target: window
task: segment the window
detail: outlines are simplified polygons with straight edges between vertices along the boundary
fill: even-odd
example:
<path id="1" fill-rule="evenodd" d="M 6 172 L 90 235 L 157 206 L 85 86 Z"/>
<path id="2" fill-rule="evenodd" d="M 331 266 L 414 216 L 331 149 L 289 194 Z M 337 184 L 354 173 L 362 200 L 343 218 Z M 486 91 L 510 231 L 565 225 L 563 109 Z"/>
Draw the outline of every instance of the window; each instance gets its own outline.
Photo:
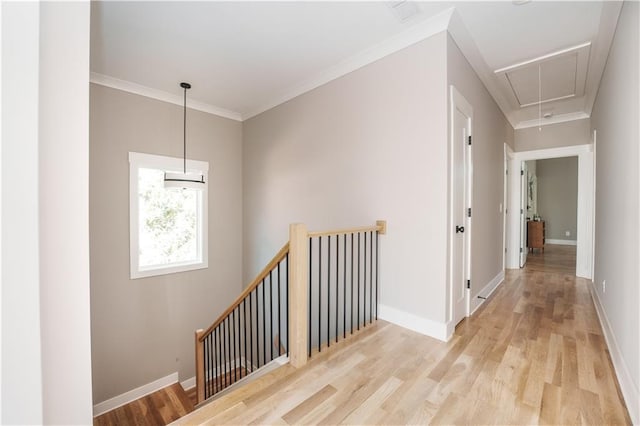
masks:
<path id="1" fill-rule="evenodd" d="M 189 189 L 164 189 L 164 172 L 182 172 L 184 159 L 171 157 L 129 152 L 130 172 L 130 275 L 132 279 L 205 268 L 208 266 L 207 215 L 208 183 L 203 190 Z M 208 162 L 187 160 L 187 172 L 203 173 L 207 182 Z"/>

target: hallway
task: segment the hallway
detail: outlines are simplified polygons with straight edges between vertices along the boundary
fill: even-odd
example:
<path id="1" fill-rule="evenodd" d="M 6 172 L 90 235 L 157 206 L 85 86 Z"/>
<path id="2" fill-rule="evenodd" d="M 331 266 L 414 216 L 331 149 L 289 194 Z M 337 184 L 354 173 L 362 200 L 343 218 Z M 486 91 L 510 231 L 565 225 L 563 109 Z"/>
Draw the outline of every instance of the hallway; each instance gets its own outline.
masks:
<path id="1" fill-rule="evenodd" d="M 525 269 L 507 271 L 505 281 L 475 314 L 458 325 L 454 336 L 447 344 L 382 321 L 317 355 L 300 371 L 286 365 L 178 420 L 176 424 L 340 424 L 631 424 L 630 419 L 620 393 L 586 280 L 576 278 L 570 267 L 572 250 L 575 265 L 575 247 L 550 246 L 543 256 L 534 255 Z"/>

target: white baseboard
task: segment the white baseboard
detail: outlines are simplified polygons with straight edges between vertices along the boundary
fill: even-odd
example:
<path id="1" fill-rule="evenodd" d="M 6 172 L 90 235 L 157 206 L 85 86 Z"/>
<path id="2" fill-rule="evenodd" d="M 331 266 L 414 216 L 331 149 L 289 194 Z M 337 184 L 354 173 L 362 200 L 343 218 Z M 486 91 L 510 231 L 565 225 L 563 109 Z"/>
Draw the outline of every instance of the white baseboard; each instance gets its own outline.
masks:
<path id="1" fill-rule="evenodd" d="M 178 373 L 176 372 L 127 392 L 124 393 L 97 404 L 93 408 L 93 416 L 95 417 L 131 402 L 170 385 L 178 382 Z"/>
<path id="2" fill-rule="evenodd" d="M 545 244 L 556 245 L 564 245 L 577 246 L 577 240 L 573 240 L 553 239 L 545 239 Z"/>
<path id="3" fill-rule="evenodd" d="M 194 376 L 192 377 L 187 379 L 181 382 L 180 383 L 182 387 L 185 391 L 190 389 L 196 386 L 196 377 Z"/>
<path id="4" fill-rule="evenodd" d="M 379 318 L 394 324 L 445 342 L 449 339 L 451 333 L 448 332 L 448 328 L 446 323 L 442 323 L 420 317 L 410 313 L 381 304 L 379 304 Z"/>
<path id="5" fill-rule="evenodd" d="M 469 303 L 469 316 L 473 315 L 477 310 L 486 300 L 478 297 L 481 296 L 487 298 L 493 293 L 498 286 L 504 282 L 505 275 L 505 271 L 502 270 L 487 284 L 474 296 L 471 296 Z"/>
<path id="6" fill-rule="evenodd" d="M 590 291 L 604 335 L 606 344 L 607 344 L 614 368 L 631 420 L 634 425 L 640 425 L 640 393 L 633 381 L 627 365 L 621 353 L 616 339 L 605 312 L 600 302 L 599 296 L 594 286 L 593 280 L 589 286 Z"/>

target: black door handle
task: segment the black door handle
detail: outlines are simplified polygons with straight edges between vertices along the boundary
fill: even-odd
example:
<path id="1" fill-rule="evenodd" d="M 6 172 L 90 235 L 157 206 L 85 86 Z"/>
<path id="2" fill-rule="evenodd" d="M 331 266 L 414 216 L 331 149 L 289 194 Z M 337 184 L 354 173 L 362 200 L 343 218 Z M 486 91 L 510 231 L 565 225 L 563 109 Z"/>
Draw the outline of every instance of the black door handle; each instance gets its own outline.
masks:
<path id="1" fill-rule="evenodd" d="M 456 226 L 456 233 L 464 233 L 464 226 Z"/>

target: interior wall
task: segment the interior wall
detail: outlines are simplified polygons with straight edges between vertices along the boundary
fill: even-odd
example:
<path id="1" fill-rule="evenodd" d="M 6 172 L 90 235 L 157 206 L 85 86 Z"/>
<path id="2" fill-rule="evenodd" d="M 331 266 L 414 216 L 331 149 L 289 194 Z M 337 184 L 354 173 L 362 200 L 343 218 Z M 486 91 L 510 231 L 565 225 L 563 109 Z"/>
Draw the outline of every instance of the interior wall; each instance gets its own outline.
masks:
<path id="1" fill-rule="evenodd" d="M 545 221 L 546 239 L 564 240 L 575 241 L 577 234 L 578 173 L 578 157 L 563 157 L 551 159 L 537 160 L 537 207 L 538 213 Z M 570 232 L 569 236 L 565 235 L 566 231 Z"/>
<path id="2" fill-rule="evenodd" d="M 289 223 L 304 222 L 311 231 L 374 224 L 377 219 L 388 220 L 388 233 L 380 238 L 381 304 L 414 316 L 441 324 L 445 322 L 446 268 L 447 179 L 446 34 L 440 33 L 355 71 L 244 122 L 243 171 L 244 217 L 244 271 L 246 283 L 266 264 L 288 238 Z"/>
<path id="3" fill-rule="evenodd" d="M 89 36 L 90 2 L 42 2 L 40 9 L 39 149 L 39 197 L 40 285 L 43 404 L 43 424 L 86 424 L 92 421 L 89 242 Z"/>
<path id="4" fill-rule="evenodd" d="M 639 175 L 638 171 L 639 139 L 638 119 L 640 115 L 639 100 L 639 24 L 640 6 L 637 2 L 624 2 L 615 35 L 594 107 L 591 124 L 597 132 L 596 161 L 596 195 L 595 272 L 594 287 L 597 300 L 602 309 L 612 358 L 634 424 L 640 423 L 640 356 L 639 345 L 640 329 L 638 313 L 640 302 L 638 281 L 640 252 L 639 247 Z M 606 292 L 602 285 L 606 279 Z"/>
<path id="5" fill-rule="evenodd" d="M 43 424 L 41 335 L 40 320 L 38 176 L 39 32 L 41 3 L 35 2 L 0 2 L 2 19 L 0 29 L 2 33 L 2 88 L 1 192 L 2 208 L 0 218 L 2 222 L 1 245 L 2 314 L 1 325 L 2 348 L 1 357 L 1 424 Z"/>
<path id="6" fill-rule="evenodd" d="M 514 141 L 514 133 L 513 129 L 452 38 L 447 36 L 447 75 L 448 85 L 454 85 L 457 89 L 473 107 L 472 142 L 473 168 L 472 225 L 471 244 L 471 309 L 475 307 L 480 300 L 476 296 L 503 271 L 503 227 L 504 213 L 503 198 L 504 172 L 503 168 L 505 143 L 513 147 Z"/>
<path id="7" fill-rule="evenodd" d="M 194 330 L 208 327 L 238 295 L 242 288 L 242 123 L 194 110 L 187 111 L 187 141 L 189 159 L 209 161 L 209 268 L 199 270 L 131 280 L 129 276 L 129 171 L 128 155 L 129 151 L 182 157 L 182 107 L 109 88 L 92 84 L 90 94 L 90 227 L 92 355 L 94 404 L 176 372 L 181 381 L 194 376 Z"/>
<path id="8" fill-rule="evenodd" d="M 584 119 L 542 126 L 539 131 L 539 127 L 532 127 L 521 129 L 516 129 L 514 136 L 515 140 L 514 147 L 515 152 L 554 148 L 577 145 L 591 144 L 590 121 L 589 117 Z"/>

